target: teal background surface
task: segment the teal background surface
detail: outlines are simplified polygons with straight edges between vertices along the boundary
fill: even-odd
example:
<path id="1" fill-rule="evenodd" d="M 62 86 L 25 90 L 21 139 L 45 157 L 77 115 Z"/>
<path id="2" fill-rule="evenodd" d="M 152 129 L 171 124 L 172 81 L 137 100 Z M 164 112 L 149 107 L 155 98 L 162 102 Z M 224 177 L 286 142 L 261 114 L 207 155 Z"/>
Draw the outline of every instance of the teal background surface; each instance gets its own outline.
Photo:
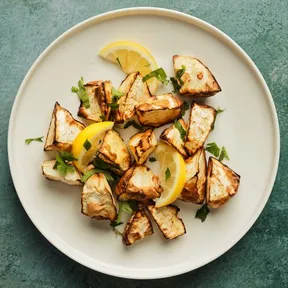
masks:
<path id="1" fill-rule="evenodd" d="M 38 287 L 42 288 L 59 287 L 164 287 L 168 288 L 185 287 L 231 288 L 280 287 L 288 287 L 288 175 L 287 171 L 288 153 L 288 10 L 288 0 L 208 0 L 204 1 L 182 0 L 175 1 L 169 0 L 141 0 L 137 1 L 127 0 L 118 1 L 78 0 L 0 0 L 0 149 L 1 160 L 0 171 L 0 287 Z M 53 40 L 75 24 L 92 16 L 111 10 L 135 6 L 153 6 L 178 10 L 200 18 L 214 25 L 226 33 L 244 49 L 257 65 L 268 84 L 277 108 L 281 132 L 281 155 L 278 175 L 269 201 L 261 215 L 249 232 L 229 251 L 213 262 L 197 270 L 174 278 L 146 281 L 128 280 L 107 276 L 84 267 L 65 256 L 50 244 L 38 231 L 29 219 L 21 205 L 13 185 L 9 170 L 7 154 L 7 134 L 9 117 L 16 93 L 27 71 L 39 55 Z"/>

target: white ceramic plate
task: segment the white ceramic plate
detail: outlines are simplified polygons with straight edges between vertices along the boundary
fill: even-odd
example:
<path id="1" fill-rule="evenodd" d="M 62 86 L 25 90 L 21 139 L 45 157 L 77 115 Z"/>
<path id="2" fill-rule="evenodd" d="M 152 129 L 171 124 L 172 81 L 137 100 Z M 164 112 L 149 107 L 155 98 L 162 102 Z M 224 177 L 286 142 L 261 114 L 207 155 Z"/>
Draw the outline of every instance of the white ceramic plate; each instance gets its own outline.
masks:
<path id="1" fill-rule="evenodd" d="M 40 232 L 56 247 L 71 258 L 88 267 L 107 274 L 130 278 L 160 278 L 180 274 L 197 268 L 218 257 L 234 245 L 250 228 L 260 214 L 270 195 L 276 174 L 279 156 L 279 129 L 274 104 L 266 83 L 255 65 L 239 46 L 223 33 L 212 26 L 198 19 L 178 12 L 152 8 L 134 8 L 111 12 L 89 19 L 77 25 L 62 35 L 47 48 L 33 65 L 23 81 L 16 98 L 10 120 L 8 143 L 10 167 L 15 187 L 25 210 Z M 50 156 L 45 154 L 41 143 L 24 144 L 24 138 L 46 135 L 54 102 L 57 101 L 77 116 L 79 101 L 70 91 L 71 86 L 76 84 L 81 75 L 85 80 L 104 79 L 111 79 L 116 87 L 124 77 L 123 73 L 115 66 L 104 61 L 97 56 L 97 52 L 107 43 L 123 39 L 130 40 L 141 43 L 149 49 L 168 75 L 173 75 L 171 56 L 175 54 L 193 55 L 202 60 L 212 71 L 222 87 L 223 91 L 205 102 L 217 108 L 219 106 L 226 109 L 217 119 L 216 128 L 208 139 L 226 147 L 232 160 L 226 163 L 241 175 L 241 184 L 237 195 L 221 209 L 213 210 L 204 223 L 193 217 L 198 206 L 180 203 L 180 215 L 186 224 L 187 234 L 179 239 L 171 241 L 164 240 L 155 227 L 157 233 L 128 248 L 123 245 L 120 238 L 115 237 L 107 222 L 91 220 L 80 213 L 80 189 L 48 181 L 41 174 L 41 162 Z"/>

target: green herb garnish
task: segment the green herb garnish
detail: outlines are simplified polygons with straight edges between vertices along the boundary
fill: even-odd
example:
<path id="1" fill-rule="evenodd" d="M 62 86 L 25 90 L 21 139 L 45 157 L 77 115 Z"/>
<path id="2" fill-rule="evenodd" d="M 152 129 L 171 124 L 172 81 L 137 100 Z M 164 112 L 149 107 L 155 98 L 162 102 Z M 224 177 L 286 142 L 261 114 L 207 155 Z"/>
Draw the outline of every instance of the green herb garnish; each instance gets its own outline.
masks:
<path id="1" fill-rule="evenodd" d="M 64 176 L 68 173 L 70 172 L 74 172 L 75 170 L 74 166 L 68 162 L 70 162 L 76 160 L 77 160 L 70 152 L 62 151 L 60 151 L 56 156 L 56 162 L 53 168 L 53 169 L 57 170 L 60 174 Z"/>
<path id="2" fill-rule="evenodd" d="M 229 160 L 230 160 L 229 156 L 225 147 L 223 146 L 221 150 L 220 156 L 219 156 L 218 160 L 221 161 L 224 159 Z"/>
<path id="3" fill-rule="evenodd" d="M 87 151 L 91 149 L 92 145 L 88 140 L 89 139 L 86 139 L 83 145 L 84 147 Z"/>
<path id="4" fill-rule="evenodd" d="M 183 117 L 188 109 L 189 111 L 190 105 L 187 101 L 186 101 L 184 101 L 181 107 L 181 114 Z"/>
<path id="5" fill-rule="evenodd" d="M 113 87 L 112 88 L 112 92 L 111 90 L 112 96 L 112 97 L 116 97 L 118 102 L 119 98 L 121 98 L 124 94 L 124 93 L 118 90 Z"/>
<path id="6" fill-rule="evenodd" d="M 169 168 L 167 168 L 165 172 L 165 181 L 166 181 L 171 177 L 171 173 Z"/>
<path id="7" fill-rule="evenodd" d="M 117 57 L 116 60 L 121 68 L 123 68 L 119 59 L 119 57 Z"/>
<path id="8" fill-rule="evenodd" d="M 220 149 L 218 145 L 214 142 L 210 143 L 208 143 L 205 149 L 207 151 L 214 155 L 216 157 L 218 157 L 220 153 Z"/>
<path id="9" fill-rule="evenodd" d="M 117 103 L 108 103 L 108 106 L 111 107 L 112 110 L 117 110 L 119 108 L 119 104 Z"/>
<path id="10" fill-rule="evenodd" d="M 128 127 L 132 126 L 136 129 L 140 131 L 144 131 L 145 128 L 136 122 L 137 121 L 132 120 L 130 121 L 129 121 L 124 125 L 124 129 L 128 128 Z"/>
<path id="11" fill-rule="evenodd" d="M 102 115 L 99 116 L 99 117 L 102 121 L 106 121 L 106 116 L 102 114 Z"/>
<path id="12" fill-rule="evenodd" d="M 145 82 L 150 79 L 154 77 L 158 79 L 161 82 L 166 85 L 169 83 L 169 80 L 167 79 L 167 75 L 163 69 L 164 68 L 159 68 L 151 72 L 143 77 L 142 81 Z"/>
<path id="13" fill-rule="evenodd" d="M 196 218 L 200 219 L 202 221 L 200 222 L 204 222 L 206 219 L 206 218 L 210 211 L 207 204 L 205 203 L 201 208 L 197 210 L 195 217 Z"/>
<path id="14" fill-rule="evenodd" d="M 149 160 L 150 162 L 154 162 L 158 160 L 154 157 L 150 157 Z"/>
<path id="15" fill-rule="evenodd" d="M 40 136 L 42 137 L 34 138 L 29 138 L 25 139 L 25 144 L 29 145 L 30 143 L 34 141 L 37 142 L 43 142 L 42 138 L 45 136 Z"/>
<path id="16" fill-rule="evenodd" d="M 73 86 L 71 89 L 72 92 L 77 94 L 80 100 L 86 109 L 90 107 L 90 105 L 89 98 L 84 85 L 84 80 L 82 76 L 78 82 L 78 87 Z"/>
<path id="17" fill-rule="evenodd" d="M 119 168 L 116 166 L 118 165 L 107 163 L 98 156 L 95 156 L 97 157 L 93 160 L 92 164 L 95 168 L 99 168 L 104 170 L 115 169 Z"/>
<path id="18" fill-rule="evenodd" d="M 170 78 L 171 83 L 172 81 L 173 88 L 174 88 L 172 92 L 174 93 L 178 93 L 181 88 L 181 84 L 180 86 L 178 82 L 176 79 L 177 78 L 171 77 Z"/>
<path id="19" fill-rule="evenodd" d="M 121 201 L 120 203 L 119 201 L 119 206 L 118 211 L 117 218 L 116 220 L 111 222 L 110 225 L 111 227 L 115 228 L 115 227 L 120 225 L 124 223 L 121 220 L 122 216 L 122 212 L 124 212 L 130 214 L 134 212 L 137 208 L 135 210 L 134 208 L 131 204 L 130 201 L 124 202 L 125 201 Z"/>
<path id="20" fill-rule="evenodd" d="M 213 131 L 215 127 L 215 123 L 217 115 L 225 111 L 227 109 L 221 109 L 219 106 L 216 111 L 216 113 L 214 121 L 211 128 Z"/>
<path id="21" fill-rule="evenodd" d="M 181 139 L 183 140 L 181 141 L 185 141 L 186 137 L 186 131 L 183 127 L 179 120 L 175 120 L 174 124 L 175 128 L 179 131 Z"/>
<path id="22" fill-rule="evenodd" d="M 84 174 L 81 178 L 81 182 L 85 183 L 91 176 L 97 173 L 101 173 L 106 177 L 107 181 L 112 182 L 116 180 L 114 178 L 110 172 L 105 170 L 95 168 L 93 169 L 92 169 L 85 173 Z"/>
<path id="23" fill-rule="evenodd" d="M 182 77 L 186 70 L 186 68 L 183 64 L 181 67 L 181 69 L 179 69 L 176 73 L 176 78 L 179 79 Z"/>

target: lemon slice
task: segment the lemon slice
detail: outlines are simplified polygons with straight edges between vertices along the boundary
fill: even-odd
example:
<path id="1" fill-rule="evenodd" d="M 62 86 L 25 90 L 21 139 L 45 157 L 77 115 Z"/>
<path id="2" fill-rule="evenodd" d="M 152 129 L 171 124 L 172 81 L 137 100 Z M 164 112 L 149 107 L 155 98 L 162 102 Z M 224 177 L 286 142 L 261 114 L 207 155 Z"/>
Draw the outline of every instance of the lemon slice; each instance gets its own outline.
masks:
<path id="1" fill-rule="evenodd" d="M 78 159 L 74 161 L 75 166 L 79 169 L 79 171 L 83 173 L 85 169 L 92 160 L 98 150 L 101 146 L 106 132 L 107 131 L 113 128 L 114 122 L 107 121 L 93 124 L 87 127 L 79 133 L 75 139 L 72 144 L 72 155 Z"/>
<path id="2" fill-rule="evenodd" d="M 160 174 L 159 174 L 161 186 L 162 186 L 164 190 L 161 195 L 160 198 L 156 199 L 155 206 L 158 207 L 166 206 L 174 202 L 179 196 L 183 190 L 186 178 L 186 170 L 185 163 L 181 155 L 172 147 L 168 145 L 163 142 L 160 142 L 155 151 L 155 155 L 157 159 L 160 163 Z"/>
<path id="3" fill-rule="evenodd" d="M 134 42 L 128 41 L 118 41 L 109 44 L 104 47 L 99 53 L 100 56 L 113 63 L 116 63 L 124 72 L 128 74 L 139 71 L 143 77 L 144 76 L 159 67 L 158 66 L 154 58 L 151 54 L 146 48 L 139 44 Z M 152 78 L 147 81 L 151 93 L 155 94 L 157 90 L 159 82 L 156 78 Z"/>

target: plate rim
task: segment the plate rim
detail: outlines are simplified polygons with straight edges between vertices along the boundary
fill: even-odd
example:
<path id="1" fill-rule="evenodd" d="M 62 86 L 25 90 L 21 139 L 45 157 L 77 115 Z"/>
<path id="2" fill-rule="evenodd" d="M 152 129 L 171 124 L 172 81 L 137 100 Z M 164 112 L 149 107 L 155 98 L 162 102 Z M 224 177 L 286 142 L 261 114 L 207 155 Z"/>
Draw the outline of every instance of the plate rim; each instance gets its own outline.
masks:
<path id="1" fill-rule="evenodd" d="M 222 255 L 230 249 L 248 232 L 260 215 L 264 208 L 272 192 L 273 186 L 276 179 L 278 169 L 280 153 L 280 132 L 278 118 L 274 101 L 267 84 L 264 78 L 256 65 L 244 50 L 233 40 L 226 34 L 211 24 L 194 16 L 178 11 L 169 9 L 153 7 L 133 7 L 114 10 L 91 17 L 73 26 L 60 35 L 42 51 L 29 69 L 20 86 L 14 100 L 9 122 L 7 145 L 9 167 L 14 186 L 19 199 L 25 211 L 32 222 L 42 235 L 56 248 L 73 260 L 89 268 L 102 273 L 123 278 L 138 279 L 156 279 L 170 277 L 182 274 L 199 268 L 213 261 Z M 52 50 L 67 37 L 78 31 L 78 29 L 83 29 L 92 22 L 95 24 L 114 18 L 126 17 L 132 15 L 146 15 L 144 14 L 166 17 L 178 20 L 201 28 L 212 34 L 221 41 L 228 45 L 244 59 L 262 85 L 272 114 L 274 133 L 274 143 L 276 148 L 274 152 L 274 160 L 269 181 L 264 192 L 264 196 L 256 209 L 255 213 L 233 240 L 229 244 L 229 245 L 211 257 L 206 261 L 199 261 L 196 265 L 191 262 L 184 262 L 175 266 L 155 269 L 152 274 L 150 270 L 148 275 L 146 270 L 121 268 L 99 262 L 99 266 L 97 267 L 91 263 L 85 263 L 85 257 L 80 259 L 81 252 L 72 250 L 63 242 L 40 225 L 37 225 L 37 219 L 33 219 L 29 212 L 25 207 L 21 199 L 20 187 L 17 184 L 16 171 L 15 173 L 16 166 L 12 161 L 12 133 L 16 111 L 23 91 L 27 83 L 39 64 L 51 50 Z"/>

